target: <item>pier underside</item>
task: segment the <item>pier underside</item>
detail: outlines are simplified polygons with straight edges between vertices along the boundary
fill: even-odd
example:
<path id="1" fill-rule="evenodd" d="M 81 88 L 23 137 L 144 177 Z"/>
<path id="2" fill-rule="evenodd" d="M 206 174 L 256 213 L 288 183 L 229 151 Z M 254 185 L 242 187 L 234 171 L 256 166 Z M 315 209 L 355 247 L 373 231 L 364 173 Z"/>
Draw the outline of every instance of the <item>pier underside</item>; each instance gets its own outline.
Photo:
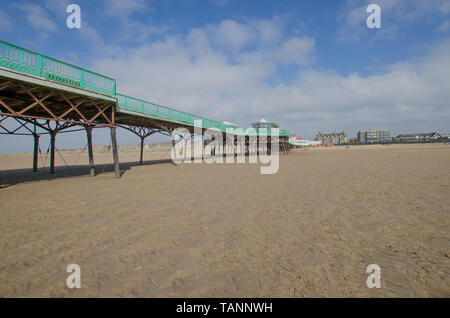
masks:
<path id="1" fill-rule="evenodd" d="M 219 154 L 234 149 L 236 145 L 244 145 L 246 154 L 262 151 L 289 153 L 289 131 L 277 131 L 276 146 L 272 147 L 270 136 L 262 137 L 254 132 L 249 135 L 242 129 L 224 122 L 220 122 L 153 103 L 117 93 L 115 80 L 108 77 L 11 44 L 0 40 L 0 135 L 28 135 L 34 138 L 33 172 L 38 170 L 39 137 L 46 134 L 50 135 L 50 174 L 55 173 L 56 137 L 58 133 L 84 130 L 86 134 L 89 159 L 89 174 L 95 177 L 92 137 L 92 130 L 96 128 L 110 128 L 111 143 L 114 165 L 115 176 L 120 178 L 120 173 L 116 128 L 119 127 L 131 132 L 140 138 L 140 164 L 143 164 L 143 151 L 145 139 L 157 133 L 171 137 L 173 146 L 188 139 L 201 141 L 211 149 L 211 155 Z"/>
<path id="2" fill-rule="evenodd" d="M 28 82 L 2 77 L 0 77 L 0 115 L 20 118 L 28 121 L 33 119 L 50 120 L 81 125 L 102 126 L 114 127 L 114 102 L 89 96 L 74 92 L 56 89 L 51 86 L 44 86 Z"/>
<path id="3" fill-rule="evenodd" d="M 0 75 L 0 134 L 7 135 L 29 135 L 34 137 L 34 152 L 33 171 L 37 171 L 37 165 L 40 134 L 50 134 L 50 174 L 55 173 L 55 154 L 56 148 L 55 143 L 57 134 L 63 131 L 86 130 L 90 163 L 90 175 L 95 175 L 92 147 L 92 128 L 110 127 L 116 176 L 120 176 L 117 148 L 115 138 L 115 103 L 113 98 L 93 93 L 29 76 L 1 70 Z M 5 124 L 7 118 L 14 118 L 15 128 Z"/>

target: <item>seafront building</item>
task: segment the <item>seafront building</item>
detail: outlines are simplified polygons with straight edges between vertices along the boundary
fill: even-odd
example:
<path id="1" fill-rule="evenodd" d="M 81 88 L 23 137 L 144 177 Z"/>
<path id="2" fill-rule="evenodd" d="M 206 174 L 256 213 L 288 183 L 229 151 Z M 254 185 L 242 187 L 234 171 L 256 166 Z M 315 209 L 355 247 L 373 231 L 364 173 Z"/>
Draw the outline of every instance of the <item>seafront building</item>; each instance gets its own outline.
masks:
<path id="1" fill-rule="evenodd" d="M 298 137 L 294 134 L 292 134 L 291 133 L 289 142 L 291 147 L 295 149 L 297 148 L 301 148 L 313 146 L 315 147 L 323 145 L 321 141 L 316 141 L 304 140 L 303 138 L 299 137 Z"/>
<path id="2" fill-rule="evenodd" d="M 378 143 L 389 142 L 393 139 L 391 139 L 391 134 L 389 129 L 377 129 L 371 128 L 370 130 L 364 131 L 358 131 L 357 135 L 356 142 L 361 143 Z"/>
<path id="3" fill-rule="evenodd" d="M 411 141 L 409 142 L 418 141 L 420 142 L 425 141 L 431 141 L 441 139 L 442 136 L 437 132 L 433 132 L 431 133 L 426 133 L 406 134 L 401 134 L 394 138 L 397 141 Z"/>
<path id="4" fill-rule="evenodd" d="M 279 126 L 278 124 L 274 122 L 270 122 L 264 119 L 260 119 L 262 120 L 252 123 L 252 127 L 256 129 L 261 129 L 265 128 L 269 130 L 272 128 L 279 128 Z"/>
<path id="5" fill-rule="evenodd" d="M 348 142 L 348 138 L 345 132 L 336 132 L 330 133 L 320 132 L 315 136 L 315 141 L 320 141 L 322 145 L 323 144 L 335 144 L 333 145 L 347 144 Z"/>

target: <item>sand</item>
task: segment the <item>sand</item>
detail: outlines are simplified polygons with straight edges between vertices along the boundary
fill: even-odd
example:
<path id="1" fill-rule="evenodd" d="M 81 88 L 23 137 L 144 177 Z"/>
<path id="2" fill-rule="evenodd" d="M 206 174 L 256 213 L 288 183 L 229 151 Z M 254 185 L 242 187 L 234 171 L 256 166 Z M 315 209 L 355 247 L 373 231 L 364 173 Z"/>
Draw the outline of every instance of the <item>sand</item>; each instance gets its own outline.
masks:
<path id="1" fill-rule="evenodd" d="M 36 174 L 30 173 L 31 155 L 0 155 L 1 182 L 9 186 L 0 190 L 0 296 L 9 297 L 327 297 L 450 297 L 450 146 L 445 144 L 433 145 L 370 146 L 321 148 L 292 151 L 291 155 L 281 157 L 279 173 L 272 175 L 261 175 L 257 164 L 184 164 L 175 166 L 166 161 L 147 161 L 145 166 L 136 166 L 137 153 L 119 153 L 125 172 L 121 179 L 114 179 L 111 164 L 102 172 L 104 163 L 110 161 L 111 154 L 96 153 L 97 174 L 94 178 L 86 176 L 87 155 L 62 153 L 69 165 L 75 162 L 79 165 L 68 170 L 59 157 L 56 175 L 50 176 L 46 170 Z M 66 267 L 73 262 L 81 267 L 81 289 L 66 288 Z M 369 289 L 366 285 L 368 264 L 378 264 L 381 268 L 381 289 Z M 146 160 L 169 158 L 165 152 L 146 152 Z"/>

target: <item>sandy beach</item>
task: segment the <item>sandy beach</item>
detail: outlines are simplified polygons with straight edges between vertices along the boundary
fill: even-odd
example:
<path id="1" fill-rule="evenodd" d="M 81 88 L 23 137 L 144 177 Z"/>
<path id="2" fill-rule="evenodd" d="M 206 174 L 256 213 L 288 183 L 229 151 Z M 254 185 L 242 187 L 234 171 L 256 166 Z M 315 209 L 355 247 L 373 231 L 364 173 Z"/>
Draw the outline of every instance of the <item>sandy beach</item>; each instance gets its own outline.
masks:
<path id="1" fill-rule="evenodd" d="M 450 145 L 383 145 L 300 149 L 280 158 L 279 173 L 261 176 L 259 164 L 182 164 L 174 167 L 168 160 L 170 154 L 163 151 L 145 151 L 145 165 L 137 166 L 138 152 L 119 153 L 124 172 L 121 179 L 113 178 L 111 153 L 95 153 L 97 177 L 88 177 L 87 154 L 62 152 L 65 162 L 72 166 L 69 170 L 58 155 L 56 174 L 52 176 L 44 169 L 37 173 L 31 173 L 32 154 L 0 154 L 0 179 L 7 187 L 0 189 L 0 296 L 7 297 L 450 297 Z M 66 288 L 66 267 L 73 263 L 81 267 L 81 289 Z M 369 289 L 366 285 L 368 264 L 378 264 L 381 269 L 381 289 Z"/>

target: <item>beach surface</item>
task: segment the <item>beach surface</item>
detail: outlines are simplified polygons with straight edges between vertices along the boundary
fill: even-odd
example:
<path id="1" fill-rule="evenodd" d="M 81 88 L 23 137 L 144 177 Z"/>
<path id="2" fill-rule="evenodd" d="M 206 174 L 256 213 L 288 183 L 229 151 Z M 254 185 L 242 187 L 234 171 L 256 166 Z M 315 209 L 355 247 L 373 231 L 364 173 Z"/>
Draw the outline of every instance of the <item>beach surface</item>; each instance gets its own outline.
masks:
<path id="1" fill-rule="evenodd" d="M 171 154 L 163 149 L 145 151 L 145 165 L 138 166 L 138 151 L 119 152 L 123 176 L 116 180 L 112 171 L 111 154 L 103 151 L 95 154 L 97 177 L 88 177 L 86 153 L 62 152 L 57 158 L 56 175 L 48 174 L 48 162 L 40 156 L 40 172 L 31 172 L 32 154 L 0 154 L 0 217 L 0 297 L 450 297 L 450 144 L 430 144 L 426 145 L 384 145 L 298 149 L 281 158 L 278 174 L 260 175 L 260 164 L 182 164 L 174 167 L 169 160 Z M 81 269 L 81 289 L 69 289 L 66 285 L 68 264 L 78 264 Z M 371 263 L 381 267 L 381 289 L 369 289 L 365 283 L 369 275 L 366 270 Z"/>

